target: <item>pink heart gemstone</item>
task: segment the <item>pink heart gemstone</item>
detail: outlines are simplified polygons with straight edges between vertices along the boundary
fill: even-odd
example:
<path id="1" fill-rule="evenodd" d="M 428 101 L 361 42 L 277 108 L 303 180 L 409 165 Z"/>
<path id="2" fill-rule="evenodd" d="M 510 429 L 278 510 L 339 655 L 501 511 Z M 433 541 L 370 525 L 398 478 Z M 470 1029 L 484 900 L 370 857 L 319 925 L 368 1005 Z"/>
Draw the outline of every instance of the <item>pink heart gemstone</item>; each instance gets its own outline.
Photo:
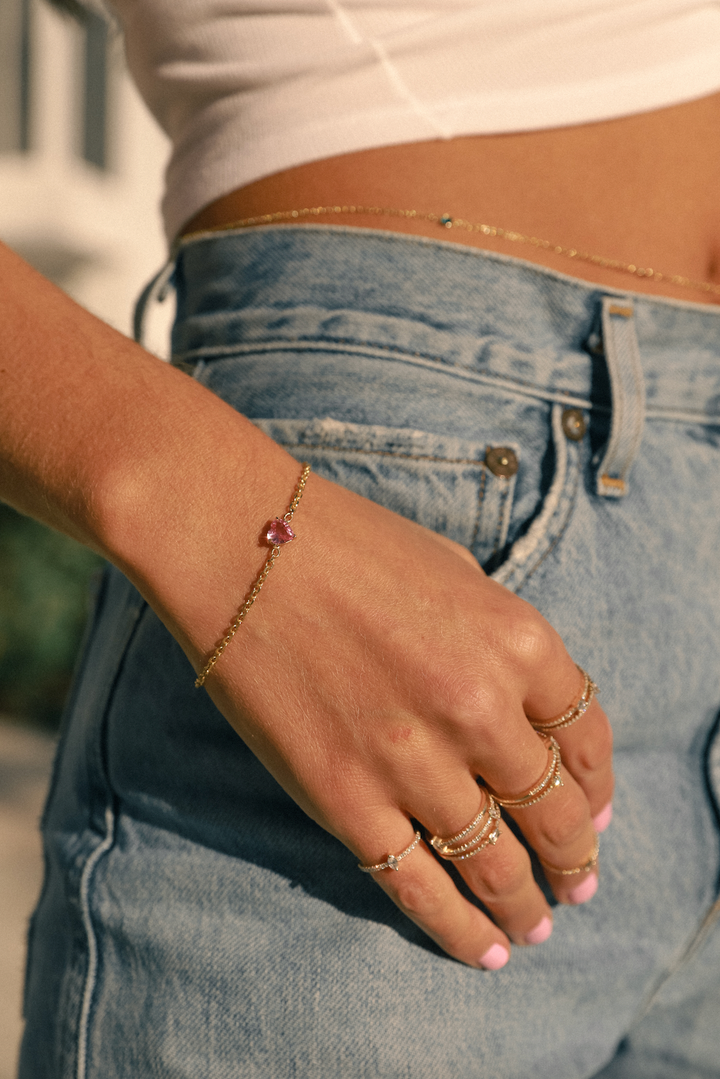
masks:
<path id="1" fill-rule="evenodd" d="M 289 524 L 279 518 L 275 518 L 270 523 L 266 532 L 266 537 L 269 543 L 274 546 L 278 546 L 287 543 L 296 537 Z"/>

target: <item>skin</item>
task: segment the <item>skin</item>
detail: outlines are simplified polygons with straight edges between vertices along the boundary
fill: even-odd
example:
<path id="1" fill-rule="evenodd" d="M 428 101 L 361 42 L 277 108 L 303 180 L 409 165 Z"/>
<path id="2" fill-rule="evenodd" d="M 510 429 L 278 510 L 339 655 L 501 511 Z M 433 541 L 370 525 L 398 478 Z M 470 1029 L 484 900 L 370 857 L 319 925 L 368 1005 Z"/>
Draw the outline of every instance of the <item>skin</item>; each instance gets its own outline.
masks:
<path id="1" fill-rule="evenodd" d="M 526 133 L 464 138 L 387 147 L 318 161 L 268 177 L 213 202 L 184 227 L 186 232 L 272 211 L 318 205 L 354 203 L 443 213 L 526 233 L 596 254 L 699 280 L 720 282 L 720 224 L 716 194 L 720 177 L 720 93 L 685 104 L 606 122 Z M 446 230 L 427 222 L 337 216 L 323 220 L 327 222 L 413 233 L 497 251 L 542 264 L 577 277 L 622 289 L 703 302 L 720 302 L 720 297 L 710 297 L 665 283 L 657 283 L 477 234 Z"/>
<path id="2" fill-rule="evenodd" d="M 283 554 L 246 622 L 205 685 L 228 721 L 304 810 L 370 865 L 410 844 L 416 818 L 431 833 L 448 836 L 464 827 L 479 809 L 478 773 L 504 795 L 518 795 L 539 780 L 548 758 L 527 717 L 544 720 L 562 713 L 581 691 L 580 677 L 559 636 L 533 608 L 486 577 L 465 549 L 312 474 L 294 521 L 299 537 Z M 206 389 L 93 318 L 5 249 L 0 249 L 0 309 L 5 330 L 0 358 L 0 498 L 101 552 L 125 572 L 156 611 L 199 671 L 266 557 L 257 537 L 262 523 L 286 506 L 300 471 L 294 459 Z M 720 177 L 714 142 L 720 101 L 717 97 L 644 116 L 561 131 L 393 147 L 320 162 L 265 179 L 219 201 L 188 225 L 189 230 L 271 210 L 343 200 L 433 209 L 522 229 L 700 278 L 716 277 L 718 232 L 710 205 Z M 527 852 L 506 827 L 499 842 L 458 867 L 466 881 L 493 914 L 492 922 L 461 894 L 423 842 L 400 866 L 372 877 L 408 915 L 452 956 L 476 968 L 488 964 L 488 951 L 522 943 L 552 912 L 532 876 Z M 596 700 L 580 721 L 557 735 L 562 750 L 564 786 L 514 817 L 542 860 L 567 869 L 586 861 L 596 839 L 591 819 L 612 800 L 611 729 Z M 677 290 L 609 275 L 578 265 L 574 271 L 595 281 L 675 295 Z M 578 878 L 547 874 L 559 902 L 572 902 Z M 437 227 L 351 219 L 348 223 L 438 235 Z M 511 252 L 555 266 L 553 259 L 525 249 Z"/>

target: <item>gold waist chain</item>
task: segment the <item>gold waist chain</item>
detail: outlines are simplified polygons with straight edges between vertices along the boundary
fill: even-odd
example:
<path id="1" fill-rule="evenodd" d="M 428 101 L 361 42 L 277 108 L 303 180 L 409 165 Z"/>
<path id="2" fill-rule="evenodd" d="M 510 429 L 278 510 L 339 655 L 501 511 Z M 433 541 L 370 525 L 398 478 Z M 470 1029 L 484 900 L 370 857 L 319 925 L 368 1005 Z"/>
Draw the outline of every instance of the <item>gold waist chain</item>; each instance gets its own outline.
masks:
<path id="1" fill-rule="evenodd" d="M 573 247 L 568 247 L 515 231 L 480 223 L 473 223 L 446 213 L 441 215 L 419 211 L 356 205 L 335 205 L 310 207 L 296 210 L 278 211 L 248 218 L 192 232 L 181 238 L 183 240 L 210 232 L 226 231 L 309 218 L 351 214 L 382 217 L 389 217 L 430 222 L 446 229 L 457 229 L 470 233 L 476 233 L 550 252 L 563 257 L 628 274 L 639 278 L 668 283 L 698 292 L 720 296 L 720 284 L 692 279 L 682 275 L 671 274 L 615 259 L 589 253 Z"/>

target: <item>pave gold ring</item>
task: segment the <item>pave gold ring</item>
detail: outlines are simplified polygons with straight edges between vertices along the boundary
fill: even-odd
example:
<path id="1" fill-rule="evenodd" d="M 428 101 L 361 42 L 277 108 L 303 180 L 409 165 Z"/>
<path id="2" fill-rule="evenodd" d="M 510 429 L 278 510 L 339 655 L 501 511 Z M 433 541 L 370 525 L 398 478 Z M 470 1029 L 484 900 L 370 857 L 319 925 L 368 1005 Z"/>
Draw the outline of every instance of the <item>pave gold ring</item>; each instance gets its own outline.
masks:
<path id="1" fill-rule="evenodd" d="M 568 869 L 561 868 L 540 859 L 540 863 L 544 869 L 548 869 L 554 873 L 567 876 L 590 872 L 597 865 L 599 857 L 599 841 L 596 836 L 594 847 L 588 858 L 580 865 L 576 867 Z"/>
<path id="2" fill-rule="evenodd" d="M 358 863 L 358 867 L 362 872 L 371 873 L 376 873 L 388 869 L 399 871 L 399 863 L 411 853 L 418 844 L 421 838 L 421 833 L 416 831 L 413 840 L 410 845 L 397 855 L 389 854 L 386 860 L 378 864 L 367 866 Z"/>
<path id="3" fill-rule="evenodd" d="M 561 715 L 543 722 L 530 720 L 532 727 L 539 732 L 546 732 L 569 727 L 586 712 L 595 694 L 599 692 L 598 686 L 584 670 L 578 666 L 579 671 L 583 678 L 583 687 L 579 700 L 573 704 Z"/>
<path id="4" fill-rule="evenodd" d="M 429 838 L 430 844 L 443 859 L 461 861 L 473 857 L 488 846 L 496 843 L 500 835 L 500 809 L 496 800 L 485 788 L 481 788 L 484 796 L 480 810 L 470 823 L 450 838 L 443 838 L 436 835 Z"/>
<path id="5" fill-rule="evenodd" d="M 527 790 L 518 796 L 501 796 L 494 790 L 488 790 L 495 801 L 504 807 L 514 809 L 525 808 L 538 802 L 552 792 L 555 788 L 563 786 L 561 774 L 561 758 L 559 745 L 552 736 L 538 732 L 537 733 L 548 749 L 548 764 L 541 778 Z"/>

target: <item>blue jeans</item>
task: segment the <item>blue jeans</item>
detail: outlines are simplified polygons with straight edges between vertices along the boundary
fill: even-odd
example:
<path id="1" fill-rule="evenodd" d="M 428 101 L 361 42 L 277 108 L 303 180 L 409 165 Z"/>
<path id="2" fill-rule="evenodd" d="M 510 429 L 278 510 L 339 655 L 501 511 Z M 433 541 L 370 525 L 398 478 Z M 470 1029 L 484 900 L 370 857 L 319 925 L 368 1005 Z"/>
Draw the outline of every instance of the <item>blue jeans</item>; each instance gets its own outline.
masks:
<path id="1" fill-rule="evenodd" d="M 448 958 L 404 918 L 345 848 L 302 814 L 193 683 L 186 657 L 134 589 L 113 569 L 105 576 L 66 722 L 44 824 L 47 876 L 31 932 L 22 1079 L 287 1079 L 294 1077 L 421 1079 L 682 1079 L 720 1076 L 720 927 L 713 914 L 719 875 L 717 718 L 720 705 L 720 308 L 618 293 L 522 262 L 443 242 L 355 229 L 280 226 L 195 240 L 182 248 L 175 271 L 179 310 L 174 336 L 174 360 L 321 474 L 466 545 L 496 578 L 534 604 L 560 632 L 572 656 L 596 678 L 616 736 L 615 820 L 602 840 L 600 890 L 587 906 L 555 908 L 555 934 L 540 947 L 514 950 L 509 965 L 497 974 L 470 969 Z"/>

